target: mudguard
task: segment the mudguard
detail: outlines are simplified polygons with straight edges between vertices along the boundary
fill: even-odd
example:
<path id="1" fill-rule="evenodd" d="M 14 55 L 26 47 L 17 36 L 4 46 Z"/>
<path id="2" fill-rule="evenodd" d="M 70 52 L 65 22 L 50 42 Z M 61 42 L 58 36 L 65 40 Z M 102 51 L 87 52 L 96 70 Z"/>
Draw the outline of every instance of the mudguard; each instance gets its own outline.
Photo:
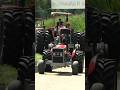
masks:
<path id="1" fill-rule="evenodd" d="M 76 57 L 76 50 L 77 49 L 73 50 L 71 57 L 73 61 Z"/>
<path id="2" fill-rule="evenodd" d="M 89 67 L 88 70 L 88 75 L 92 74 L 94 71 L 96 66 L 96 62 L 98 55 L 95 55 L 90 61 Z"/>

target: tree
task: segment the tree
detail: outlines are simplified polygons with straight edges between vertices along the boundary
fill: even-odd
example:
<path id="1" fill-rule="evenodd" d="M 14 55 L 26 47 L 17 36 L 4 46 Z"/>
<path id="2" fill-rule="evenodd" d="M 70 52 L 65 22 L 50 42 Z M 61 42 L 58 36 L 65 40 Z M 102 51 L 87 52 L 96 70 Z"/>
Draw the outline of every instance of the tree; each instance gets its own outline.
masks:
<path id="1" fill-rule="evenodd" d="M 36 0 L 35 4 L 36 2 L 35 7 L 35 9 L 36 17 L 40 17 L 43 18 L 49 17 L 51 10 L 50 9 L 51 7 L 50 0 Z"/>

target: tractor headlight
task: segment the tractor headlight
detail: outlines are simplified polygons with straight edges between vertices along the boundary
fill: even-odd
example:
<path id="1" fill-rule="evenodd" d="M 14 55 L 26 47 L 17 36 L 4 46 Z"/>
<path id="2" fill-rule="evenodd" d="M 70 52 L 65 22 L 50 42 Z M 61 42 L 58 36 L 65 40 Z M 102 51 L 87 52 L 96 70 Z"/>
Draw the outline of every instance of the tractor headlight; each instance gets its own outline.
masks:
<path id="1" fill-rule="evenodd" d="M 47 45 L 49 46 L 48 47 L 51 49 L 51 48 L 55 45 L 51 43 Z"/>

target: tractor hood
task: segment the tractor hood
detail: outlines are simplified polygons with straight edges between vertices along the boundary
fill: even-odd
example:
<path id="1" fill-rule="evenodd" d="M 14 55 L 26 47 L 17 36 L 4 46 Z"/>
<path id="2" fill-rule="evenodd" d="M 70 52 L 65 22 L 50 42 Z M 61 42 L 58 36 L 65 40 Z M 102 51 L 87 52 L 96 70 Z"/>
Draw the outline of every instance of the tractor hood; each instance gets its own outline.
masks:
<path id="1" fill-rule="evenodd" d="M 64 45 L 60 44 L 62 45 L 57 45 L 53 48 L 65 49 L 66 47 L 66 45 Z"/>

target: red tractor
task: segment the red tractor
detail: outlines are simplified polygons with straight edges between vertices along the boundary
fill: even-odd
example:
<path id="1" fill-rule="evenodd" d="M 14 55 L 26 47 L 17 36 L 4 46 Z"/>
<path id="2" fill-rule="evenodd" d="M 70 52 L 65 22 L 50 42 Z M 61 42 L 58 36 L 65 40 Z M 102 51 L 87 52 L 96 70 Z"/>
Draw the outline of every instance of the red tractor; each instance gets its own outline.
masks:
<path id="1" fill-rule="evenodd" d="M 93 7 L 88 7 L 87 10 L 87 15 L 86 19 L 88 23 L 87 22 L 86 33 L 86 37 L 88 40 L 88 50 L 85 51 L 86 55 L 85 54 L 86 60 L 86 82 L 88 82 L 88 84 L 86 86 L 88 85 L 88 89 L 86 90 L 97 90 L 96 88 L 101 88 L 99 87 L 103 88 L 98 90 L 118 90 L 117 89 L 117 83 L 116 83 L 118 78 L 117 75 L 117 69 L 119 64 L 120 56 L 120 36 L 119 38 L 120 33 L 119 14 L 117 13 L 101 12 L 97 9 Z"/>
<path id="2" fill-rule="evenodd" d="M 83 65 L 84 55 L 83 51 L 80 50 L 80 45 L 78 44 L 74 45 L 74 43 L 72 46 L 71 42 L 70 38 L 71 40 L 70 30 L 66 28 L 63 29 L 62 27 L 58 32 L 59 32 L 59 34 L 55 39 L 55 43 L 51 43 L 48 45 L 49 47 L 48 49 L 44 50 L 43 55 L 43 59 L 38 65 L 38 70 L 40 74 L 44 74 L 45 71 L 50 72 L 52 71 L 52 67 L 56 66 L 61 67 L 65 67 L 71 65 L 72 70 L 72 74 L 75 75 L 76 75 L 80 72 L 81 74 L 83 71 Z"/>
<path id="3" fill-rule="evenodd" d="M 55 25 L 55 27 L 48 29 L 49 34 L 52 38 L 51 42 L 47 43 L 44 44 L 48 45 L 48 48 L 44 48 L 42 55 L 43 53 L 43 59 L 38 65 L 38 71 L 40 74 L 44 74 L 45 70 L 47 72 L 52 72 L 52 68 L 57 67 L 65 67 L 71 65 L 72 70 L 72 74 L 75 75 L 79 74 L 77 73 L 82 73 L 83 71 L 84 52 L 81 50 L 80 45 L 81 44 L 76 44 L 78 43 L 73 41 L 76 41 L 73 34 L 74 34 L 74 30 L 69 27 L 69 24 L 66 25 L 68 26 L 65 26 L 63 21 L 60 18 L 58 23 L 57 21 L 57 25 Z M 54 16 L 59 15 L 66 15 L 66 24 L 68 21 L 68 15 L 70 15 L 70 13 L 60 12 L 54 12 L 50 13 Z M 46 38 L 47 38 L 46 36 L 45 34 L 45 38 Z M 47 30 L 45 28 L 43 29 Z M 39 48 L 38 52 L 40 50 Z M 46 32 L 48 31 L 44 31 Z M 46 43 L 46 39 L 45 40 Z M 38 44 L 37 46 L 39 46 Z"/>

